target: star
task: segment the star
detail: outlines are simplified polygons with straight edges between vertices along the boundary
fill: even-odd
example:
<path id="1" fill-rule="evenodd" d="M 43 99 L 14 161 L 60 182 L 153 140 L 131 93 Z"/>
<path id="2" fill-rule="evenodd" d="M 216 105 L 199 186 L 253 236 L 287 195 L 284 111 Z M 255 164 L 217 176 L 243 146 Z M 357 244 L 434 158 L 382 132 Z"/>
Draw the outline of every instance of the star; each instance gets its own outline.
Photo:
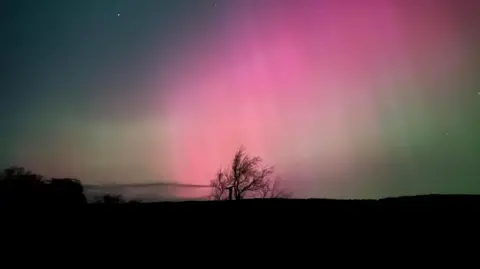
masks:
<path id="1" fill-rule="evenodd" d="M 446 133 L 444 134 L 448 136 L 449 134 L 450 133 Z"/>
<path id="2" fill-rule="evenodd" d="M 119 13 L 117 13 L 118 18 L 121 14 Z"/>
<path id="3" fill-rule="evenodd" d="M 218 5 L 215 3 L 212 5 L 215 7 Z"/>

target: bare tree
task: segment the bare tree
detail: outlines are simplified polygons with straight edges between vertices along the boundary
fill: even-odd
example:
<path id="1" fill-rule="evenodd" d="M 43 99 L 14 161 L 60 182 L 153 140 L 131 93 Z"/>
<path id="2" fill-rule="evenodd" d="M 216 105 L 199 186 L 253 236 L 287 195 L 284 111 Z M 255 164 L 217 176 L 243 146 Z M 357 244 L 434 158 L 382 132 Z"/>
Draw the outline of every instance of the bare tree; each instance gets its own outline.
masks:
<path id="1" fill-rule="evenodd" d="M 236 200 L 240 200 L 246 198 L 285 198 L 292 195 L 284 191 L 279 188 L 278 180 L 271 180 L 270 178 L 273 173 L 274 167 L 272 166 L 261 166 L 262 159 L 258 156 L 254 157 L 250 157 L 246 152 L 243 146 L 235 153 L 231 167 L 217 171 L 215 178 L 211 182 L 210 186 L 212 187 L 212 198 L 215 200 L 225 200 L 230 197 Z"/>
<path id="2" fill-rule="evenodd" d="M 228 187 L 229 189 L 228 182 L 228 178 L 221 169 L 217 172 L 215 179 L 211 181 L 212 193 L 212 198 L 215 200 L 226 200 L 228 196 L 227 191 Z"/>
<path id="3" fill-rule="evenodd" d="M 260 193 L 262 198 L 291 198 L 293 194 L 292 192 L 289 192 L 284 189 L 280 187 L 281 178 L 276 176 L 275 180 L 272 181 L 271 182 L 269 178 L 267 184 L 265 184 L 265 188 L 262 189 Z"/>

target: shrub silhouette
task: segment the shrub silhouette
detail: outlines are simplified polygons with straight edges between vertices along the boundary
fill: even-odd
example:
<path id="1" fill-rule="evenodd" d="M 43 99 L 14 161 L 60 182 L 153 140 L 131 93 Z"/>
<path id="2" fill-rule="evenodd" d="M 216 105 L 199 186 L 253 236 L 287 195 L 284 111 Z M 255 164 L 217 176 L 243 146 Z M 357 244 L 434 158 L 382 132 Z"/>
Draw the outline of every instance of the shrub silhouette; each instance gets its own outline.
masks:
<path id="1" fill-rule="evenodd" d="M 98 202 L 104 204 L 110 204 L 108 205 L 115 204 L 121 204 L 125 203 L 125 200 L 122 195 L 117 195 L 107 194 L 102 197 L 102 199 Z"/>

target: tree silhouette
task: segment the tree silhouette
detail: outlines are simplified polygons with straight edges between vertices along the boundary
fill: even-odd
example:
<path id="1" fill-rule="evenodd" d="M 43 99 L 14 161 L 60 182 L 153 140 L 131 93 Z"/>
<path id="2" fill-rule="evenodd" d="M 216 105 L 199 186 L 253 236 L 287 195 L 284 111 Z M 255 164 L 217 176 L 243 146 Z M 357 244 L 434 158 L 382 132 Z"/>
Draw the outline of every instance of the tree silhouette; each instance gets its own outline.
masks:
<path id="1" fill-rule="evenodd" d="M 293 194 L 293 193 L 281 188 L 280 183 L 281 179 L 280 177 L 276 177 L 276 179 L 272 181 L 269 180 L 271 179 L 267 179 L 267 183 L 264 188 L 260 191 L 261 195 L 261 198 L 291 198 Z"/>
<path id="2" fill-rule="evenodd" d="M 38 201 L 42 198 L 46 190 L 44 184 L 43 177 L 26 170 L 21 167 L 11 166 L 13 167 L 6 168 L 0 176 L 0 201 L 3 203 L 7 203 L 11 202 L 16 203 L 24 202 L 26 203 Z"/>
<path id="3" fill-rule="evenodd" d="M 47 185 L 49 192 L 48 194 L 50 199 L 54 202 L 57 202 L 73 204 L 81 204 L 88 203 L 84 194 L 84 190 L 83 186 L 79 180 L 70 178 L 52 178 L 51 180 L 47 181 Z"/>
<path id="4" fill-rule="evenodd" d="M 217 200 L 222 200 L 231 199 L 240 200 L 246 198 L 286 198 L 292 195 L 279 188 L 279 178 L 273 180 L 269 177 L 273 174 L 274 166 L 261 166 L 262 160 L 259 156 L 251 157 L 246 153 L 243 145 L 235 154 L 230 168 L 218 170 L 215 177 L 210 184 L 212 191 L 212 199 Z"/>
<path id="5" fill-rule="evenodd" d="M 14 166 L 4 169 L 3 173 L 0 173 L 0 204 L 40 204 L 44 203 L 55 204 L 84 204 L 87 202 L 84 194 L 84 190 L 83 186 L 79 180 L 66 178 L 53 178 L 49 180 L 45 180 L 41 175 L 35 174 L 20 167 Z"/>

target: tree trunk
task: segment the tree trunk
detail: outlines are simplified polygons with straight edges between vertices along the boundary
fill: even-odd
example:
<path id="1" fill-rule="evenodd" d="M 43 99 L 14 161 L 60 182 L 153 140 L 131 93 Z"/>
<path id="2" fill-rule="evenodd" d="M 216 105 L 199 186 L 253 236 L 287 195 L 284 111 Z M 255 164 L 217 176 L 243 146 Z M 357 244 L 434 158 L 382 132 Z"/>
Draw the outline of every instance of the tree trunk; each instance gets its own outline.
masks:
<path id="1" fill-rule="evenodd" d="M 229 200 L 232 200 L 232 187 L 230 187 L 228 188 L 229 196 Z"/>

